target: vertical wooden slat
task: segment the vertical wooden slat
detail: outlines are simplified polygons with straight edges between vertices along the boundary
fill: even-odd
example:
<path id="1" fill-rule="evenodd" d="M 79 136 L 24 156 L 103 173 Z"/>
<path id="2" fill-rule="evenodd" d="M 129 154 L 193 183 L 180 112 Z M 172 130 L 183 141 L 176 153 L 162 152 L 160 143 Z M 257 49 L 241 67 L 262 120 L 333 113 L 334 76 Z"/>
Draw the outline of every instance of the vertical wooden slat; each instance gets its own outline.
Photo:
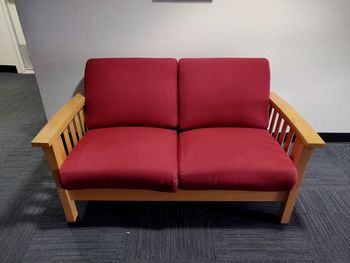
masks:
<path id="1" fill-rule="evenodd" d="M 276 120 L 278 117 L 278 112 L 275 110 L 273 114 L 273 115 L 270 125 L 269 129 L 269 133 L 271 134 L 274 128 Z"/>
<path id="2" fill-rule="evenodd" d="M 288 153 L 290 146 L 294 133 L 291 128 L 288 133 L 286 141 L 283 147 L 286 153 L 288 154 Z"/>
<path id="3" fill-rule="evenodd" d="M 274 132 L 273 135 L 273 136 L 276 140 L 279 134 L 280 127 L 283 120 L 282 116 L 280 114 L 279 117 L 277 121 L 276 127 Z"/>
<path id="4" fill-rule="evenodd" d="M 73 147 L 72 146 L 70 139 L 69 134 L 67 129 L 66 128 L 63 132 L 63 137 L 64 137 L 68 152 L 69 153 L 70 153 Z"/>
<path id="5" fill-rule="evenodd" d="M 273 108 L 271 104 L 269 106 L 269 116 L 268 114 L 269 118 L 270 119 Z"/>
<path id="6" fill-rule="evenodd" d="M 77 129 L 78 139 L 79 140 L 81 139 L 83 135 L 82 132 L 80 121 L 78 115 L 76 115 L 74 119 L 75 125 Z"/>
<path id="7" fill-rule="evenodd" d="M 82 130 L 84 134 L 86 133 L 85 118 L 84 110 L 83 109 L 79 112 L 79 116 L 81 121 L 82 126 Z"/>
<path id="8" fill-rule="evenodd" d="M 269 117 L 268 128 L 267 130 L 269 130 L 269 128 L 270 128 L 273 117 L 273 115 L 275 111 L 276 110 L 272 107 L 270 107 Z"/>
<path id="9" fill-rule="evenodd" d="M 62 162 L 66 159 L 67 155 L 65 150 L 63 142 L 61 137 L 59 137 L 57 141 L 57 149 L 59 150 L 57 150 L 60 155 L 62 159 Z"/>
<path id="10" fill-rule="evenodd" d="M 293 147 L 291 151 L 290 157 L 296 165 L 299 163 L 300 157 L 304 148 L 304 146 L 302 142 L 299 137 L 296 137 L 294 144 L 293 142 Z"/>
<path id="11" fill-rule="evenodd" d="M 73 120 L 72 120 L 69 125 L 71 135 L 73 142 L 73 146 L 75 146 L 76 145 L 78 141 L 76 131 L 74 125 Z"/>
<path id="12" fill-rule="evenodd" d="M 295 145 L 295 141 L 297 137 L 298 136 L 294 133 L 292 138 L 291 141 L 287 154 L 290 156 L 296 144 Z"/>
<path id="13" fill-rule="evenodd" d="M 281 131 L 280 135 L 278 139 L 279 144 L 282 145 L 284 140 L 285 135 L 288 127 L 287 122 L 288 121 L 284 121 Z"/>

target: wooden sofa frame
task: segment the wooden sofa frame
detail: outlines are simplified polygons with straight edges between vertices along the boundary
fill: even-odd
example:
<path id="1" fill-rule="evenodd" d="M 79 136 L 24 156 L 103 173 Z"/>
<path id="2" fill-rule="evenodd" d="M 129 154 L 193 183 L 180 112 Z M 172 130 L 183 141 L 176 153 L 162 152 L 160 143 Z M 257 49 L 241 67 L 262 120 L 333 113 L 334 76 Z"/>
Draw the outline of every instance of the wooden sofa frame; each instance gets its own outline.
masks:
<path id="1" fill-rule="evenodd" d="M 131 201 L 277 201 L 281 202 L 280 215 L 280 223 L 285 224 L 289 223 L 299 190 L 302 183 L 307 164 L 315 148 L 324 146 L 324 142 L 320 137 L 300 115 L 287 103 L 275 93 L 271 93 L 270 98 L 270 118 L 268 131 L 278 142 L 290 157 L 297 169 L 299 178 L 296 186 L 290 191 L 269 192 L 259 191 L 202 190 L 183 190 L 179 189 L 178 192 L 163 192 L 148 190 L 116 189 L 99 189 L 67 190 L 62 188 L 59 179 L 59 169 L 73 148 L 82 138 L 86 132 L 84 109 L 85 101 L 84 96 L 77 94 L 56 113 L 32 141 L 32 146 L 41 146 L 49 164 L 64 211 L 67 222 L 75 222 L 77 218 L 78 214 L 75 201 L 86 200 L 108 200 Z"/>

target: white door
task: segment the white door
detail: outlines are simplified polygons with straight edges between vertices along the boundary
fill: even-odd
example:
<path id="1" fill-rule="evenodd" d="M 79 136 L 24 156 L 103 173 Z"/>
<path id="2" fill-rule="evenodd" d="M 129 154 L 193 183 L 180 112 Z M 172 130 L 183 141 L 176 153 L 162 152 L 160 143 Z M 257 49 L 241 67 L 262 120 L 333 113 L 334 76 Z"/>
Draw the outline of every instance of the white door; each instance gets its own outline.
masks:
<path id="1" fill-rule="evenodd" d="M 28 53 L 26 44 L 21 26 L 19 20 L 14 0 L 0 0 L 0 65 L 14 65 L 19 73 L 25 73 L 27 72 L 32 73 L 33 69 Z"/>

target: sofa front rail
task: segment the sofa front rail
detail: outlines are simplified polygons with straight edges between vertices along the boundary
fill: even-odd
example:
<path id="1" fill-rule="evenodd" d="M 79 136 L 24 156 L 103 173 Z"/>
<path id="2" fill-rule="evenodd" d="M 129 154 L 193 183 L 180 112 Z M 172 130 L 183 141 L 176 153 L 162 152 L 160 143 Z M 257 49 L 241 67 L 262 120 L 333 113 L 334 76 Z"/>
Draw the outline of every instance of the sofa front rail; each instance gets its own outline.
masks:
<path id="1" fill-rule="evenodd" d="M 271 93 L 270 102 L 270 118 L 268 131 L 278 142 L 290 157 L 298 170 L 299 178 L 297 185 L 290 191 L 272 192 L 224 190 L 180 190 L 174 193 L 169 193 L 149 190 L 117 189 L 93 189 L 71 190 L 63 189 L 59 180 L 59 169 L 76 144 L 82 139 L 86 132 L 84 109 L 85 99 L 82 95 L 77 94 L 55 114 L 32 141 L 32 145 L 42 147 L 50 167 L 64 211 L 67 222 L 75 222 L 77 218 L 78 214 L 75 201 L 86 200 L 154 201 L 277 201 L 282 203 L 280 213 L 280 222 L 285 224 L 289 222 L 305 172 L 306 166 L 314 148 L 323 146 L 324 142 L 319 136 L 306 122 L 297 112 L 275 93 Z"/>

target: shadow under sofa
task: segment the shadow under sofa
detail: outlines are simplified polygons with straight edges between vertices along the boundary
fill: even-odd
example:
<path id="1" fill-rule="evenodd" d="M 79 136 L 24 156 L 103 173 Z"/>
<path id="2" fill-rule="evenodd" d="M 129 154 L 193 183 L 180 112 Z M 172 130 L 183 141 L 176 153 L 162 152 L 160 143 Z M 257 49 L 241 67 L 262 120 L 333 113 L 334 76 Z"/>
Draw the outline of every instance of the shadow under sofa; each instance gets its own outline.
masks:
<path id="1" fill-rule="evenodd" d="M 77 94 L 55 114 L 32 141 L 32 146 L 41 146 L 49 163 L 61 202 L 68 222 L 75 222 L 78 214 L 74 201 L 85 200 L 159 201 L 281 201 L 280 223 L 289 223 L 308 161 L 315 147 L 321 147 L 325 144 L 315 131 L 277 94 L 270 92 L 270 73 L 268 60 L 260 58 L 216 58 L 190 59 L 130 58 L 88 59 L 85 70 L 84 88 L 85 96 Z"/>

